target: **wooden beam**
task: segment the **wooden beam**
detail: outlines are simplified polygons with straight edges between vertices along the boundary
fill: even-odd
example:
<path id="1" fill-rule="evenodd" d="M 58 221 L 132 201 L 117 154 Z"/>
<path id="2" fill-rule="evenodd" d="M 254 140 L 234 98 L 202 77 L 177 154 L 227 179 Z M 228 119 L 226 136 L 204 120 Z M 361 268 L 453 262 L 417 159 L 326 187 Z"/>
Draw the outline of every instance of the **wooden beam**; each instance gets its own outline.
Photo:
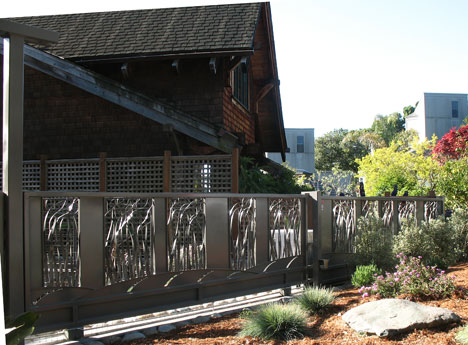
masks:
<path id="1" fill-rule="evenodd" d="M 218 137 L 216 128 L 211 124 L 187 114 L 177 109 L 159 102 L 152 98 L 124 85 L 92 71 L 29 46 L 25 45 L 24 49 L 25 55 L 24 59 L 26 65 L 46 74 L 129 110 L 146 117 L 160 124 L 172 124 L 177 131 L 226 153 L 230 153 L 237 144 L 237 139 L 232 136 Z M 3 43 L 0 51 L 3 55 Z"/>
<path id="2" fill-rule="evenodd" d="M 256 97 L 255 104 L 255 111 L 258 115 L 259 111 L 259 103 L 273 88 L 275 84 L 276 83 L 270 82 L 262 87 L 258 93 Z"/>
<path id="3" fill-rule="evenodd" d="M 231 159 L 232 159 L 231 166 L 231 193 L 239 193 L 239 148 L 233 148 Z"/>

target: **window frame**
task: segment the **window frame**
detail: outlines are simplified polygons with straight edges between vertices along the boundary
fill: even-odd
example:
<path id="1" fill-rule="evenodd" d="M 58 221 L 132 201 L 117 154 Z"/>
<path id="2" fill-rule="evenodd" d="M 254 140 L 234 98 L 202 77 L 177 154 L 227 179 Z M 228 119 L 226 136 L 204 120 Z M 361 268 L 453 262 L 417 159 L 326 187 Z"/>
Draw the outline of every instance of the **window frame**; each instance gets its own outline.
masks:
<path id="1" fill-rule="evenodd" d="M 299 153 L 304 153 L 305 151 L 305 139 L 303 135 L 298 135 L 296 138 L 296 152 Z M 302 142 L 301 144 L 300 142 L 300 137 Z M 302 147 L 302 149 L 301 150 L 298 148 Z"/>
<path id="2" fill-rule="evenodd" d="M 249 112 L 250 106 L 250 82 L 249 78 L 248 67 L 245 72 L 242 69 L 242 64 L 240 64 L 232 70 L 232 74 L 231 78 L 232 82 L 231 84 L 232 88 L 232 96 L 237 103 L 243 107 Z"/>
<path id="3" fill-rule="evenodd" d="M 451 103 L 451 108 L 452 118 L 458 118 L 459 116 L 459 102 L 456 100 L 452 100 Z M 453 106 L 456 105 L 456 108 Z"/>

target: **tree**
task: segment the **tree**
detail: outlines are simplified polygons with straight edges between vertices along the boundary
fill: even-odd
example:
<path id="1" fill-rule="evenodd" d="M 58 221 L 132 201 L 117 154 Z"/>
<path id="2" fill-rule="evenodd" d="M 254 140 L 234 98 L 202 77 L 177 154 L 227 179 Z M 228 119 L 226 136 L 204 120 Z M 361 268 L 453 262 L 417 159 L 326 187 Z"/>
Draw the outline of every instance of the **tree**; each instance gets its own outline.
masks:
<path id="1" fill-rule="evenodd" d="M 405 121 L 401 114 L 397 112 L 395 112 L 387 116 L 383 115 L 377 115 L 371 127 L 371 131 L 377 134 L 385 143 L 388 147 L 397 134 L 405 129 Z"/>
<path id="2" fill-rule="evenodd" d="M 392 142 L 390 146 L 375 150 L 373 154 L 364 157 L 358 161 L 359 165 L 359 176 L 365 178 L 365 184 L 366 194 L 370 196 L 382 196 L 387 191 L 392 191 L 394 184 L 398 185 L 399 194 L 402 195 L 406 190 L 411 195 L 426 195 L 428 191 L 435 188 L 440 169 L 438 165 L 432 158 L 430 152 L 435 142 L 425 141 L 419 144 L 416 139 L 410 146 L 406 146 L 402 143 Z"/>
<path id="3" fill-rule="evenodd" d="M 467 154 L 468 136 L 468 125 L 464 125 L 466 126 L 462 126 L 458 129 L 453 128 L 440 139 L 435 146 L 433 150 L 433 153 L 436 159 L 442 164 L 450 160 L 455 160 L 459 159 Z"/>
<path id="4" fill-rule="evenodd" d="M 315 142 L 315 166 L 317 170 L 327 171 L 332 170 L 335 168 L 340 170 L 357 172 L 357 168 L 358 166 L 355 160 L 368 154 L 369 150 L 360 142 L 351 138 L 348 140 L 345 139 L 350 131 L 343 129 L 336 129 L 316 139 Z"/>
<path id="5" fill-rule="evenodd" d="M 409 105 L 403 108 L 403 116 L 405 120 L 406 118 L 406 117 L 412 114 L 413 114 L 419 103 L 420 102 L 416 102 L 415 106 Z"/>

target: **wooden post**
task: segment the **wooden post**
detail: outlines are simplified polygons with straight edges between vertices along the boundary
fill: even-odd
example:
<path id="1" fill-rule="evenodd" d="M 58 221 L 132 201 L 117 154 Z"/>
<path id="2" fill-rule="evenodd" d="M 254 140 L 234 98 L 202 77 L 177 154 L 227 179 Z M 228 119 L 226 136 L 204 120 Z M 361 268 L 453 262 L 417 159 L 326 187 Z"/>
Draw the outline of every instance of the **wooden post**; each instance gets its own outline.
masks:
<path id="1" fill-rule="evenodd" d="M 234 193 L 239 193 L 239 148 L 235 147 L 237 148 L 233 148 L 232 152 L 231 173 L 231 192 Z"/>
<path id="2" fill-rule="evenodd" d="M 47 156 L 45 155 L 40 155 L 40 191 L 47 191 L 48 187 L 48 181 L 47 160 Z"/>
<path id="3" fill-rule="evenodd" d="M 164 151 L 163 172 L 163 192 L 171 192 L 171 151 Z"/>
<path id="4" fill-rule="evenodd" d="M 415 215 L 416 221 L 418 225 L 421 225 L 421 223 L 424 219 L 424 217 L 425 201 L 421 200 L 416 200 Z"/>
<path id="5" fill-rule="evenodd" d="M 399 200 L 392 199 L 392 212 L 393 210 L 392 219 L 393 235 L 397 235 L 399 231 L 399 202 L 400 204 Z"/>
<path id="6" fill-rule="evenodd" d="M 100 152 L 99 155 L 99 191 L 102 192 L 106 192 L 107 188 L 107 166 L 106 161 L 107 153 L 105 152 Z"/>

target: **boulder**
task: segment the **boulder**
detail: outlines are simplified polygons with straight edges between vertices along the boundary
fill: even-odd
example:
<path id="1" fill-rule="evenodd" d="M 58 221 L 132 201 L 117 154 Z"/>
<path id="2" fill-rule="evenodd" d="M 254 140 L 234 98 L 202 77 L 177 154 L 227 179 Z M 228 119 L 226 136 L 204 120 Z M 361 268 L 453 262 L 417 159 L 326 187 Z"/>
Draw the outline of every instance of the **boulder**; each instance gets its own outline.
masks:
<path id="1" fill-rule="evenodd" d="M 398 299 L 383 299 L 381 300 L 366 303 L 352 309 L 345 313 L 342 318 L 351 328 L 360 333 L 371 334 L 375 334 L 379 336 L 388 336 L 406 332 L 415 329 L 420 329 L 440 326 L 456 322 L 460 322 L 460 317 L 448 309 L 433 307 L 420 304 L 406 300 Z"/>
<path id="2" fill-rule="evenodd" d="M 122 342 L 123 342 L 140 339 L 145 339 L 146 337 L 145 335 L 139 332 L 135 331 L 136 332 L 132 332 L 124 334 L 123 339 L 122 337 Z"/>

